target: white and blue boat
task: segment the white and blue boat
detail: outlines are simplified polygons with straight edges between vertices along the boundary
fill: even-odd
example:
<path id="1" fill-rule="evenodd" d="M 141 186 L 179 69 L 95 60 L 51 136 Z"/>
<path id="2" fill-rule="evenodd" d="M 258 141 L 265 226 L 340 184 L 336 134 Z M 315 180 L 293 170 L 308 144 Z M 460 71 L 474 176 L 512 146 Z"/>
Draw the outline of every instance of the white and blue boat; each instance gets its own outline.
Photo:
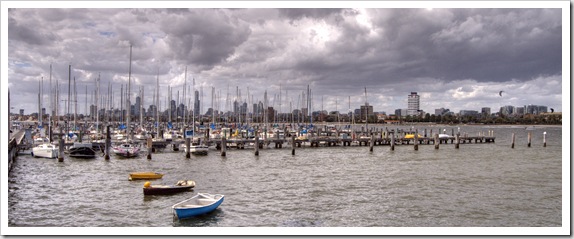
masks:
<path id="1" fill-rule="evenodd" d="M 214 211 L 222 203 L 224 199 L 224 195 L 219 194 L 199 193 L 198 194 L 188 199 L 181 202 L 177 203 L 172 206 L 173 216 L 179 219 L 183 219 L 192 217 L 208 213 Z"/>

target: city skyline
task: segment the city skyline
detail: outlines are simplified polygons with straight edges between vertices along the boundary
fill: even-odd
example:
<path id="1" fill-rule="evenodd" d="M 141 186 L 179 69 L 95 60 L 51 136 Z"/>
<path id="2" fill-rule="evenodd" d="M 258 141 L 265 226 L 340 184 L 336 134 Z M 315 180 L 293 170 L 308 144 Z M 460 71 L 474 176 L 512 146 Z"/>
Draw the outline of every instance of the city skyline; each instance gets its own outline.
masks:
<path id="1" fill-rule="evenodd" d="M 44 78 L 44 108 L 49 109 L 49 71 L 52 64 L 52 80 L 60 83 L 61 101 L 67 98 L 68 65 L 78 83 L 78 108 L 84 108 L 84 88 L 94 86 L 96 77 L 101 74 L 101 85 L 104 89 L 110 81 L 117 88 L 128 83 L 129 45 L 133 45 L 131 101 L 134 105 L 138 87 L 144 86 L 146 96 L 142 103 L 148 107 L 158 77 L 162 99 L 166 98 L 168 84 L 174 92 L 183 92 L 184 78 L 189 86 L 196 81 L 194 90 L 188 91 L 187 99 L 193 99 L 195 90 L 203 89 L 202 114 L 211 106 L 211 94 L 213 87 L 220 98 L 219 111 L 228 111 L 227 94 L 234 102 L 237 87 L 245 100 L 248 91 L 254 102 L 262 101 L 267 91 L 269 104 L 283 113 L 295 108 L 302 108 L 301 96 L 309 85 L 312 89 L 313 111 L 322 109 L 344 113 L 359 108 L 368 101 L 376 112 L 384 111 L 390 113 L 407 107 L 409 92 L 419 92 L 420 109 L 431 114 L 438 108 L 447 108 L 454 112 L 490 107 L 495 112 L 504 105 L 545 105 L 559 112 L 563 110 L 563 90 L 570 83 L 563 80 L 563 46 L 562 11 L 540 4 L 536 8 L 505 9 L 493 2 L 490 9 L 478 8 L 426 8 L 389 9 L 383 2 L 376 6 L 336 5 L 317 5 L 321 7 L 342 6 L 334 9 L 317 8 L 295 9 L 282 8 L 202 9 L 168 9 L 157 8 L 117 9 L 68 9 L 64 8 L 32 9 L 17 6 L 6 12 L 8 46 L 7 76 L 11 97 L 11 112 L 16 113 L 21 109 L 30 112 L 37 111 L 38 82 Z M 181 2 L 180 7 L 194 7 Z M 121 98 L 116 89 L 114 99 Z"/>

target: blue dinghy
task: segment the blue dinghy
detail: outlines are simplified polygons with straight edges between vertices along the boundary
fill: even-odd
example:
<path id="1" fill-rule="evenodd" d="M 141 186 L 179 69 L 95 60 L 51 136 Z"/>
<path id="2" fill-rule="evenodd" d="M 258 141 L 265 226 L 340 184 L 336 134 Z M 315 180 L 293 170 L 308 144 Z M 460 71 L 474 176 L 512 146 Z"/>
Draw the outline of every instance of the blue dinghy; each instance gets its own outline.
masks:
<path id="1" fill-rule="evenodd" d="M 222 203 L 224 199 L 224 195 L 218 194 L 213 195 L 208 193 L 198 193 L 198 194 L 188 199 L 181 202 L 177 203 L 172 206 L 173 215 L 179 219 L 183 219 L 192 217 L 203 214 L 208 213 L 214 210 Z"/>

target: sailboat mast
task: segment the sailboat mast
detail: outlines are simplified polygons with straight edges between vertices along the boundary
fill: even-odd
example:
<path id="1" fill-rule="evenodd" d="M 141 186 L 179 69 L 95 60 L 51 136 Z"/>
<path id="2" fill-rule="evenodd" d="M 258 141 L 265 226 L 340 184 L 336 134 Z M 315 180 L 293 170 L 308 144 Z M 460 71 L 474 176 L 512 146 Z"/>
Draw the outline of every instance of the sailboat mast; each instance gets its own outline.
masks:
<path id="1" fill-rule="evenodd" d="M 128 141 L 131 140 L 131 132 L 130 128 L 131 114 L 131 71 L 132 51 L 132 46 L 130 43 L 130 51 L 129 66 L 128 81 L 128 85 L 126 101 L 127 108 L 126 106 L 127 114 L 127 137 Z"/>
<path id="2" fill-rule="evenodd" d="M 156 139 L 159 139 L 160 135 L 159 124 L 159 87 L 159 67 L 158 69 L 157 75 L 156 90 L 156 129 L 157 133 L 156 135 Z"/>
<path id="3" fill-rule="evenodd" d="M 96 123 L 96 132 L 99 132 L 99 108 L 100 88 L 100 74 L 98 74 L 98 78 L 96 84 L 96 88 L 95 103 Z"/>
<path id="4" fill-rule="evenodd" d="M 37 83 L 39 83 L 38 86 L 38 125 L 41 126 L 42 126 L 42 122 L 41 103 L 41 81 L 43 81 L 43 77 L 42 76 L 42 80 Z"/>
<path id="5" fill-rule="evenodd" d="M 187 85 L 187 67 L 186 65 L 184 79 L 183 96 L 183 124 L 185 127 L 186 123 L 186 109 L 185 104 L 186 106 L 187 93 L 186 89 Z"/>
<path id="6" fill-rule="evenodd" d="M 66 134 L 70 133 L 69 132 L 69 125 L 70 115 L 69 110 L 70 104 L 71 84 L 71 65 L 69 65 L 69 77 L 68 92 L 67 107 L 66 120 L 67 118 L 66 125 Z"/>
<path id="7" fill-rule="evenodd" d="M 76 80 L 74 76 L 74 94 L 73 92 L 74 98 L 74 130 L 77 130 L 77 93 Z M 81 138 L 80 141 L 81 143 Z"/>

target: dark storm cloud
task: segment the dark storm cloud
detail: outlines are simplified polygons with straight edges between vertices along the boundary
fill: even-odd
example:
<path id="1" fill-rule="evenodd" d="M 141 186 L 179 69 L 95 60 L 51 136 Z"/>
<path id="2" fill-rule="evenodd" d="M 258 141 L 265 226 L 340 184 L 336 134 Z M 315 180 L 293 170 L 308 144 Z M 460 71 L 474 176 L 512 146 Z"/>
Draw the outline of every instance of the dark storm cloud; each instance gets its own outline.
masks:
<path id="1" fill-rule="evenodd" d="M 246 41 L 249 36 L 250 32 L 249 26 L 235 18 L 234 16 L 229 16 L 226 10 L 209 9 L 207 10 L 189 10 L 184 14 L 178 11 L 180 14 L 166 16 L 161 21 L 161 29 L 167 34 L 166 38 L 172 52 L 175 53 L 177 58 L 189 64 L 199 65 L 204 66 L 204 69 L 209 69 L 220 63 L 233 54 L 236 47 Z"/>
<path id="2" fill-rule="evenodd" d="M 328 8 L 315 9 L 295 8 L 286 8 L 284 9 L 278 9 L 279 15 L 287 18 L 291 20 L 291 22 L 304 18 L 322 19 L 326 18 L 331 15 L 341 13 L 344 9 Z"/>
<path id="3" fill-rule="evenodd" d="M 72 64 L 73 74 L 81 82 L 92 82 L 101 73 L 102 85 L 113 82 L 115 89 L 128 82 L 129 46 L 133 44 L 131 81 L 134 87 L 145 86 L 147 92 L 153 91 L 159 70 L 161 95 L 167 85 L 183 89 L 185 66 L 188 66 L 187 84 L 195 77 L 198 88 L 224 90 L 228 87 L 248 87 L 256 99 L 262 99 L 263 91 L 268 90 L 270 98 L 278 92 L 279 86 L 292 92 L 301 92 L 310 84 L 317 99 L 324 96 L 333 108 L 333 97 L 361 96 L 366 86 L 373 104 L 382 106 L 387 111 L 406 107 L 405 98 L 413 90 L 425 95 L 424 110 L 431 111 L 435 108 L 447 107 L 475 106 L 467 102 L 479 102 L 494 109 L 502 104 L 496 96 L 499 90 L 506 90 L 518 104 L 560 104 L 560 100 L 547 97 L 551 103 L 528 102 L 528 95 L 543 87 L 548 88 L 543 94 L 560 94 L 562 19 L 561 9 L 468 9 L 460 8 L 448 9 L 366 8 L 269 9 L 263 8 L 235 9 L 205 8 L 194 9 L 178 8 L 149 8 L 97 9 L 14 9 L 9 11 L 8 38 L 9 79 L 10 89 L 27 90 L 29 95 L 37 91 L 37 82 L 42 76 L 47 77 L 50 63 L 54 66 L 53 78 L 63 82 L 68 80 L 68 64 Z M 364 103 L 364 97 L 353 97 L 352 105 Z M 296 100 L 298 93 L 291 93 L 291 99 Z M 513 92 L 513 88 L 525 90 Z"/>

